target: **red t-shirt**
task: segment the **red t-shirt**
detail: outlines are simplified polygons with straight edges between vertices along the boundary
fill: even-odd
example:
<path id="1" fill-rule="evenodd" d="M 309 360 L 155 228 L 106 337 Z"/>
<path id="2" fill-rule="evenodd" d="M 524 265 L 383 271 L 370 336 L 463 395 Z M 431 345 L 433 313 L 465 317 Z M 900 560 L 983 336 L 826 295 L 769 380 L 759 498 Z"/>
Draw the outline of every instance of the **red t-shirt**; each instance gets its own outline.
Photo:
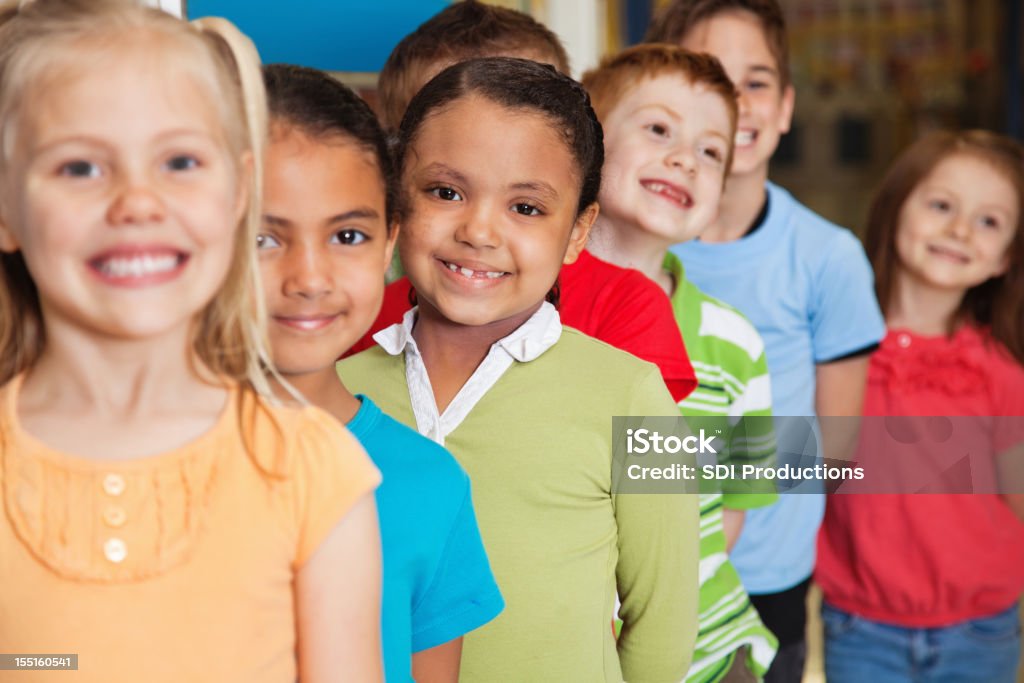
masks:
<path id="1" fill-rule="evenodd" d="M 584 250 L 575 263 L 563 267 L 559 275 L 560 294 L 559 311 L 562 323 L 658 366 L 673 397 L 678 401 L 686 397 L 698 384 L 668 297 L 656 284 L 638 271 L 619 267 L 601 260 Z M 376 345 L 371 336 L 378 331 L 401 321 L 404 313 L 411 308 L 409 295 L 412 288 L 408 278 L 404 277 L 386 287 L 382 308 L 369 332 L 353 346 L 346 355 L 351 355 Z"/>
<path id="2" fill-rule="evenodd" d="M 839 494 L 828 497 L 824 522 L 819 535 L 815 578 L 823 590 L 825 600 L 842 610 L 881 622 L 919 628 L 944 626 L 997 613 L 1015 604 L 1024 589 L 1024 525 L 997 494 Z M 970 430 L 970 460 L 978 464 L 1024 442 L 1024 418 L 992 420 L 993 416 L 1024 416 L 1024 369 L 985 332 L 965 326 L 951 337 L 923 337 L 899 330 L 890 331 L 871 361 L 864 411 L 865 416 L 947 416 L 959 431 Z M 898 441 L 899 421 L 865 421 L 885 429 Z M 920 450 L 939 458 L 947 447 L 921 442 Z M 919 439 L 947 440 L 954 437 L 921 429 Z"/>

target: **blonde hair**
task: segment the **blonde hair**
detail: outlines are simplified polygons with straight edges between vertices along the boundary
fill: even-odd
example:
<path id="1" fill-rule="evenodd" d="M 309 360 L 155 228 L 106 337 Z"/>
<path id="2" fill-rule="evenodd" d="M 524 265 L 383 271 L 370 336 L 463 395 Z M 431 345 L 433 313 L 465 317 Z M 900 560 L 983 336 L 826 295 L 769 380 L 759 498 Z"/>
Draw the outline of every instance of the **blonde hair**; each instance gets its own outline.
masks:
<path id="1" fill-rule="evenodd" d="M 155 49 L 164 49 L 163 60 L 177 68 L 192 68 L 210 88 L 210 101 L 218 109 L 227 144 L 236 163 L 239 182 L 247 182 L 248 206 L 237 230 L 231 264 L 222 287 L 198 315 L 193 332 L 193 358 L 218 375 L 246 385 L 265 396 L 272 396 L 266 373 L 273 372 L 266 333 L 266 316 L 254 246 L 261 219 L 262 160 L 267 128 L 266 102 L 258 54 L 252 42 L 226 20 L 209 18 L 188 23 L 159 10 L 144 7 L 131 0 L 25 0 L 0 4 L 0 176 L 7 173 L 18 118 L 25 115 L 26 94 L 64 66 L 81 62 L 83 49 L 98 52 L 118 50 L 119 38 L 147 33 L 164 40 Z M 0 386 L 36 362 L 46 342 L 37 290 L 20 253 L 4 254 L 0 265 L 0 355 Z M 251 169 L 243 168 L 242 158 L 251 157 Z"/>

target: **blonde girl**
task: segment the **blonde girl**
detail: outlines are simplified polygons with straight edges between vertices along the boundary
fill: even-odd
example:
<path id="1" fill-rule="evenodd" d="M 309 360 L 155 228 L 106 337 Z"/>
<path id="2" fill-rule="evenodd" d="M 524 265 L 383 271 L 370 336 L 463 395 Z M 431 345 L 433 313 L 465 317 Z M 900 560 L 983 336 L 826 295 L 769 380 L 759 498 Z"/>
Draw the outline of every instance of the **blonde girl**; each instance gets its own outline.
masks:
<path id="1" fill-rule="evenodd" d="M 6 652 L 79 654 L 78 681 L 274 681 L 379 680 L 379 546 L 372 492 L 380 477 L 351 436 L 315 408 L 285 409 L 268 403 L 263 313 L 252 245 L 259 230 L 260 169 L 266 114 L 257 54 L 250 42 L 223 20 L 188 23 L 125 0 L 38 0 L 0 8 L 0 325 L 0 644 Z"/>
<path id="2" fill-rule="evenodd" d="M 1024 443 L 1024 240 L 1024 153 L 1017 143 L 986 131 L 938 132 L 923 137 L 898 158 L 884 180 L 871 208 L 866 242 L 889 332 L 871 361 L 864 416 L 937 416 L 960 431 L 972 426 L 971 461 L 998 460 Z M 1024 528 L 1019 491 L 980 493 L 963 495 L 842 495 L 830 497 L 819 542 L 817 578 L 825 597 L 826 673 L 829 683 L 950 680 L 1014 682 L 1020 651 L 1019 599 L 1024 586 Z"/>

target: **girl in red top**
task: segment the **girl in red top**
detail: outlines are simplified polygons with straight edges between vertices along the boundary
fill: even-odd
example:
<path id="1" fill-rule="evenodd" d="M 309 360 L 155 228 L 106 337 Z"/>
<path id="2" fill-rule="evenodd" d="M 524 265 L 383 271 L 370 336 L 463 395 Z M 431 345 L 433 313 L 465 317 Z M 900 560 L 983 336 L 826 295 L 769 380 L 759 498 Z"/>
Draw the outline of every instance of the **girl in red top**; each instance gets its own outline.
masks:
<path id="1" fill-rule="evenodd" d="M 931 419 L 972 433 L 970 462 L 993 461 L 1024 444 L 1024 337 L 1024 152 L 1016 143 L 988 132 L 930 134 L 910 147 L 892 166 L 871 208 L 866 243 L 877 276 L 876 290 L 890 330 L 871 364 L 864 416 L 951 416 Z M 904 493 L 892 495 L 839 495 L 830 497 L 820 535 L 816 579 L 823 589 L 828 683 L 910 681 L 1014 681 L 1020 652 L 1020 629 L 1017 604 L 1024 585 L 1024 528 L 1020 495 L 986 493 L 933 495 Z M 948 437 L 932 433 L 936 443 Z M 943 452 L 932 444 L 928 453 Z"/>

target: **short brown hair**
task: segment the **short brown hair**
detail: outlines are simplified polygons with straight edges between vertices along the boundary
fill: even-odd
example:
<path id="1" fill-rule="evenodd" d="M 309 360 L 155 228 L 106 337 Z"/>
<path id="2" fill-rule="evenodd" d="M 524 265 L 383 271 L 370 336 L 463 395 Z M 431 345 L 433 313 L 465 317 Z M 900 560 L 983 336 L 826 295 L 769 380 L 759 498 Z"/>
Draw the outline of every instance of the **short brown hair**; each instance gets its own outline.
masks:
<path id="1" fill-rule="evenodd" d="M 643 80 L 665 75 L 678 76 L 694 86 L 701 85 L 722 98 L 726 105 L 730 120 L 730 132 L 728 138 L 728 152 L 725 164 L 726 177 L 731 166 L 738 113 L 736 90 L 718 59 L 705 53 L 696 53 L 676 46 L 664 44 L 642 44 L 627 49 L 615 55 L 605 57 L 598 66 L 583 75 L 582 82 L 590 95 L 592 105 L 600 120 L 604 120 L 634 86 Z"/>
<path id="2" fill-rule="evenodd" d="M 386 130 L 393 131 L 397 129 L 406 108 L 414 95 L 431 77 L 447 65 L 477 57 L 502 56 L 521 56 L 528 52 L 536 53 L 564 74 L 569 74 L 569 58 L 558 37 L 549 29 L 528 15 L 514 10 L 484 4 L 475 0 L 454 3 L 429 19 L 408 35 L 394 48 L 379 75 L 378 88 L 381 121 Z"/>
<path id="3" fill-rule="evenodd" d="M 1024 148 L 1013 140 L 987 131 L 972 130 L 960 132 L 934 132 L 919 139 L 899 156 L 885 175 L 870 208 L 865 240 L 866 251 L 874 269 L 876 293 L 883 312 L 890 308 L 900 266 L 896 245 L 900 216 L 905 202 L 919 184 L 947 157 L 960 154 L 972 156 L 989 164 L 1009 181 L 1016 191 L 1019 211 L 1013 239 L 1008 248 L 1010 265 L 1007 273 L 968 289 L 952 321 L 953 325 L 965 322 L 981 326 L 990 326 L 993 337 L 1003 344 L 1020 363 L 1024 364 Z"/>
<path id="4" fill-rule="evenodd" d="M 746 11 L 756 16 L 760 23 L 769 49 L 775 59 L 782 89 L 791 84 L 785 17 L 777 0 L 674 0 L 653 17 L 644 38 L 644 42 L 680 44 L 694 27 L 702 21 L 724 12 L 737 11 Z"/>

